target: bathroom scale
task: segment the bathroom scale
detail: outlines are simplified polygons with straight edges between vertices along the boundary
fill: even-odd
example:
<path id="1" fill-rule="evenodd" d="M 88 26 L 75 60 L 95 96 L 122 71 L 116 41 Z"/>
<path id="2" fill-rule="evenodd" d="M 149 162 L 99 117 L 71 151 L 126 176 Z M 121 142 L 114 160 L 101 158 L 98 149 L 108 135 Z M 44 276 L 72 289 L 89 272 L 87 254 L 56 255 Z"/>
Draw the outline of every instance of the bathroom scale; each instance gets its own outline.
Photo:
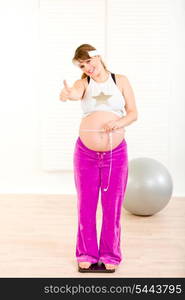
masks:
<path id="1" fill-rule="evenodd" d="M 85 269 L 86 268 L 81 268 L 78 264 L 78 271 L 82 273 L 111 273 L 115 272 L 115 269 L 111 270 L 107 270 L 104 264 L 105 263 L 100 262 L 96 262 L 98 263 L 92 264 L 91 263 L 90 267 Z"/>

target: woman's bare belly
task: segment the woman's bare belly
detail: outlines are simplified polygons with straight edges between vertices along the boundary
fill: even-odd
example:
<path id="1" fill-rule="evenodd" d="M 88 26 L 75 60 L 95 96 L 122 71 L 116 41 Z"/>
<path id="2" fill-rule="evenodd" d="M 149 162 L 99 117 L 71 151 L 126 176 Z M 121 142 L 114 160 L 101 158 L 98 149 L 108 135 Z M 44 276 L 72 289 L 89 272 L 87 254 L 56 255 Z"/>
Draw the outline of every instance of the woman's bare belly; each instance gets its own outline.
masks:
<path id="1" fill-rule="evenodd" d="M 80 130 L 87 129 L 102 130 L 105 124 L 113 120 L 117 120 L 121 117 L 111 112 L 103 111 L 96 111 L 98 112 L 94 112 L 82 119 L 80 124 L 79 131 L 79 136 L 85 146 L 92 150 L 99 151 L 107 151 L 111 150 L 109 139 L 109 134 L 106 132 L 91 131 L 91 132 L 82 131 Z M 112 131 L 112 149 L 113 149 L 118 146 L 125 137 L 125 134 L 123 128 L 115 130 Z"/>

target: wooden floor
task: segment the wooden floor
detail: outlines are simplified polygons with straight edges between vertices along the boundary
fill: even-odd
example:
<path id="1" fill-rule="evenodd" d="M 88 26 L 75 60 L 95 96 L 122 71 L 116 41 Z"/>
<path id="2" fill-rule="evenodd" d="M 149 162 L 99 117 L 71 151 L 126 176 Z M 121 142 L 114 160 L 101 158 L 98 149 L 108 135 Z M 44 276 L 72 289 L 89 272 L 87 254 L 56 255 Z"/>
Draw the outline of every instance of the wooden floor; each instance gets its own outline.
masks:
<path id="1" fill-rule="evenodd" d="M 123 277 L 185 277 L 185 198 L 175 198 L 171 199 L 168 205 L 159 213 L 153 216 L 147 217 L 140 217 L 132 215 L 123 208 L 121 221 L 122 225 L 122 233 L 121 244 L 123 256 L 123 260 L 115 273 L 104 273 L 100 274 L 94 273 L 78 273 L 75 255 L 75 250 L 77 226 L 76 201 L 76 196 L 64 195 L 0 195 L 0 277 Z M 101 225 L 101 206 L 99 200 L 97 215 L 97 221 L 98 239 Z"/>

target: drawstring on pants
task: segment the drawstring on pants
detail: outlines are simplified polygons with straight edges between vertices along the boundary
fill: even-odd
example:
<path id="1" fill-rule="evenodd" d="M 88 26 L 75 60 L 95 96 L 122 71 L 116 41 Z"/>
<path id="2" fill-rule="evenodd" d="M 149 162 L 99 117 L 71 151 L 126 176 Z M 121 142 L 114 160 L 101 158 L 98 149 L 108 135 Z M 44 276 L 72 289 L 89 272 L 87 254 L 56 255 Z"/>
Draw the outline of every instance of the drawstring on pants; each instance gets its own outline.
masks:
<path id="1" fill-rule="evenodd" d="M 111 149 L 110 152 L 111 150 L 111 158 L 109 172 L 108 179 L 108 183 L 107 187 L 102 190 L 107 191 L 109 186 L 110 178 L 111 171 L 112 167 L 112 132 L 109 132 L 109 141 Z"/>

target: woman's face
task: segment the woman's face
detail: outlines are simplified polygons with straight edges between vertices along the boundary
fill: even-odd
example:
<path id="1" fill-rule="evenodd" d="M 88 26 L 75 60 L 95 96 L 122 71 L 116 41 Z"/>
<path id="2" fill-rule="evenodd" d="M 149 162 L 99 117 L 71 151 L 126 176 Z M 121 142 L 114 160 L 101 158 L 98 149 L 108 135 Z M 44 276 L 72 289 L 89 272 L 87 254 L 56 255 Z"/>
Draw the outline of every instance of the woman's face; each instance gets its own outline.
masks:
<path id="1" fill-rule="evenodd" d="M 79 60 L 79 67 L 83 72 L 84 73 L 88 75 L 88 76 L 92 76 L 97 74 L 101 71 L 102 63 L 101 65 L 100 57 L 98 56 L 96 56 L 89 59 L 85 60 Z"/>

